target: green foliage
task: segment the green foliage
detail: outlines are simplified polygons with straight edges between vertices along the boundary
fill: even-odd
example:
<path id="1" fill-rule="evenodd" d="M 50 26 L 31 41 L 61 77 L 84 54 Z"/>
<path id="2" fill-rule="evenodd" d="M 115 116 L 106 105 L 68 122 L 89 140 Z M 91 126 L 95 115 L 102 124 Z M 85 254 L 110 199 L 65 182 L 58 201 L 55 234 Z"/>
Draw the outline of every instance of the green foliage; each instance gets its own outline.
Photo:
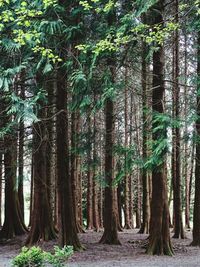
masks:
<path id="1" fill-rule="evenodd" d="M 166 114 L 155 112 L 153 115 L 153 119 L 152 124 L 153 122 L 153 128 L 152 133 L 158 138 L 155 140 L 151 140 L 148 142 L 148 146 L 151 147 L 151 156 L 146 159 L 144 159 L 144 168 L 152 170 L 155 169 L 159 170 L 159 167 L 162 166 L 162 165 L 165 160 L 166 154 L 169 150 L 169 142 L 167 136 L 167 131 L 172 125 L 173 119 L 172 121 L 171 117 Z"/>
<path id="2" fill-rule="evenodd" d="M 15 267 L 30 267 L 28 266 L 37 267 L 44 266 L 44 257 L 43 252 L 41 248 L 37 247 L 33 246 L 35 247 L 30 248 L 30 249 L 26 247 L 23 247 L 19 255 L 16 256 L 13 260 L 12 265 Z"/>
<path id="3" fill-rule="evenodd" d="M 41 267 L 46 266 L 47 262 L 48 263 L 55 267 L 60 267 L 64 266 L 64 261 L 66 261 L 73 253 L 73 247 L 69 246 L 65 246 L 61 249 L 57 246 L 54 247 L 54 253 L 46 252 L 41 249 L 42 248 L 36 247 L 35 246 L 30 248 L 24 247 L 23 247 L 19 255 L 18 255 L 13 259 L 12 264 L 13 267 Z"/>
<path id="4" fill-rule="evenodd" d="M 48 263 L 55 267 L 63 267 L 64 265 L 64 261 L 66 261 L 69 257 L 73 255 L 73 247 L 71 246 L 64 246 L 64 247 L 60 249 L 58 246 L 54 246 L 54 254 L 52 254 L 48 252 L 44 252 L 44 255 Z"/>

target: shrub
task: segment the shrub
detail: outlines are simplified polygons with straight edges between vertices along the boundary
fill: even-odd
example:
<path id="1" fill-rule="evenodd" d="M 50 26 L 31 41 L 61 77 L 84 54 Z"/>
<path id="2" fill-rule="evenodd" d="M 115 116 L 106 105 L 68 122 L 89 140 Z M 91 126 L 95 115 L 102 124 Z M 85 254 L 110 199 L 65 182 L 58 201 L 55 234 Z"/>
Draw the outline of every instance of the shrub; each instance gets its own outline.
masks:
<path id="1" fill-rule="evenodd" d="M 39 247 L 32 246 L 31 248 L 23 247 L 19 255 L 18 255 L 13 259 L 12 264 L 13 267 L 41 267 L 46 266 L 47 262 L 48 263 L 55 267 L 60 267 L 64 266 L 63 263 L 65 261 L 73 254 L 73 247 L 71 246 L 64 246 L 62 249 L 57 246 L 54 247 L 54 253 L 52 253 L 44 251 Z"/>
<path id="2" fill-rule="evenodd" d="M 23 247 L 19 255 L 17 255 L 14 259 L 12 263 L 14 267 L 40 267 L 44 266 L 44 257 L 42 249 L 38 247 L 33 246 L 32 248 Z"/>

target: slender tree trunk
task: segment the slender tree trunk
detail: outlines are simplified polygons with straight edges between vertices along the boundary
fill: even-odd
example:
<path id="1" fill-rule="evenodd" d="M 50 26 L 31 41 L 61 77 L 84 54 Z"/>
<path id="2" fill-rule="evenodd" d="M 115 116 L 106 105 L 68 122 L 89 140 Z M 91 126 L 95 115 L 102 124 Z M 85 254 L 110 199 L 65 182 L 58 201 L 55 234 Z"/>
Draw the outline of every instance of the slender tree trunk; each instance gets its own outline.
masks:
<path id="1" fill-rule="evenodd" d="M 133 196 L 133 174 L 129 174 L 129 180 L 130 200 L 129 210 L 130 222 L 132 228 L 134 228 L 133 213 L 134 209 L 133 207 L 134 203 Z M 133 144 L 132 145 L 133 139 L 133 130 L 134 120 L 133 122 L 134 116 L 133 117 L 134 107 L 134 96 L 132 91 L 131 90 L 130 103 L 130 126 L 129 133 L 130 137 L 129 142 L 129 147 L 131 148 Z"/>
<path id="2" fill-rule="evenodd" d="M 196 246 L 200 246 L 200 196 L 200 146 L 200 97 L 199 93 L 200 87 L 200 32 L 198 32 L 198 39 L 197 43 L 198 47 L 197 56 L 197 110 L 196 131 L 197 136 L 196 141 L 196 147 L 195 164 L 196 162 L 195 169 L 195 193 L 193 222 L 193 240 L 191 245 Z"/>
<path id="3" fill-rule="evenodd" d="M 125 183 L 124 182 L 125 190 L 125 198 L 124 203 L 125 201 L 125 210 L 124 208 L 125 216 L 125 224 L 124 228 L 129 229 L 131 229 L 130 220 L 130 216 L 129 218 L 130 212 L 130 186 L 129 179 L 130 177 L 128 173 L 127 158 L 127 152 L 125 152 L 125 175 L 124 179 Z M 127 83 L 127 79 L 128 79 L 127 75 L 129 74 L 127 72 L 128 70 L 126 66 L 125 73 L 125 87 L 124 96 L 125 100 L 124 105 L 124 115 L 125 131 L 125 148 L 127 151 L 128 147 L 128 100 Z"/>
<path id="4" fill-rule="evenodd" d="M 190 209 L 189 190 L 189 184 L 188 159 L 189 154 L 188 153 L 188 142 L 187 138 L 188 132 L 187 122 L 185 122 L 185 126 L 184 133 L 185 137 L 184 144 L 184 160 L 183 173 L 185 180 L 185 222 L 186 228 L 190 229 Z M 184 91 L 184 117 L 186 121 L 187 115 L 188 104 L 187 95 L 187 79 L 188 69 L 187 67 L 188 63 L 187 56 L 188 58 L 187 51 L 188 47 L 187 46 L 187 34 L 185 31 L 184 42 L 185 49 L 184 54 L 184 73 L 185 79 L 184 84 L 185 82 Z"/>
<path id="5" fill-rule="evenodd" d="M 195 146 L 194 135 L 194 131 L 193 134 L 192 142 L 191 157 L 191 166 L 190 170 L 189 183 L 189 205 L 191 205 L 192 188 L 193 182 L 194 171 L 195 159 Z"/>
<path id="6" fill-rule="evenodd" d="M 87 116 L 88 136 L 88 141 L 87 160 L 87 229 L 92 230 L 90 229 L 94 229 L 93 218 L 93 183 L 92 164 L 92 144 L 91 137 L 92 139 L 91 122 L 91 112 L 89 112 Z"/>
<path id="7" fill-rule="evenodd" d="M 93 221 L 95 229 L 98 232 L 100 228 L 98 204 L 98 190 L 99 188 L 97 180 L 96 182 L 97 168 L 97 143 L 96 136 L 97 138 L 96 129 L 96 118 L 94 114 L 93 125 L 94 137 L 93 154 Z"/>
<path id="8" fill-rule="evenodd" d="M 148 137 L 148 130 L 147 113 L 148 109 L 147 96 L 147 84 L 146 86 L 147 80 L 147 68 L 146 64 L 147 46 L 145 42 L 143 40 L 142 45 L 142 84 L 143 94 L 142 92 L 143 98 L 143 145 L 142 143 L 143 151 L 143 157 L 144 163 L 147 158 L 148 144 L 147 145 Z M 142 173 L 142 186 L 143 190 L 142 209 L 142 224 L 139 233 L 144 233 L 148 234 L 149 233 L 150 213 L 150 199 L 149 180 L 149 176 L 147 171 L 144 167 Z M 146 17 L 144 14 L 143 19 L 144 23 L 146 23 Z"/>
<path id="9" fill-rule="evenodd" d="M 52 74 L 50 78 L 49 76 L 45 82 L 46 91 L 48 92 L 48 107 L 46 108 L 47 112 L 47 117 L 46 130 L 47 138 L 46 155 L 47 153 L 46 160 L 46 166 L 47 188 L 47 195 L 50 208 L 50 212 L 54 217 L 54 213 L 55 207 L 54 209 L 55 201 L 55 188 L 56 184 L 55 167 L 56 163 L 55 152 L 56 154 L 55 147 L 55 126 L 56 120 L 55 122 L 56 117 L 54 116 L 55 112 L 55 101 L 56 85 L 56 81 L 55 74 Z"/>
<path id="10" fill-rule="evenodd" d="M 18 142 L 18 181 L 18 195 L 21 212 L 23 220 L 24 220 L 24 191 L 23 187 L 24 179 L 24 136 L 25 132 L 24 127 L 24 123 L 22 119 L 21 120 L 19 125 Z M 20 97 L 24 100 L 25 98 L 25 89 L 23 84 L 21 87 Z M 23 79 L 23 76 L 22 77 Z"/>
<path id="11" fill-rule="evenodd" d="M 155 166 L 152 173 L 152 197 L 151 210 L 150 229 L 149 242 L 147 250 L 147 254 L 154 255 L 154 254 L 161 255 L 163 254 L 172 256 L 173 252 L 170 239 L 169 226 L 169 212 L 168 205 L 167 188 L 167 184 L 165 172 L 165 152 L 162 152 L 161 156 L 163 161 L 159 166 Z M 162 115 L 164 113 L 164 109 L 163 104 L 165 88 L 164 87 L 164 50 L 162 45 L 160 45 L 159 50 L 153 52 L 153 90 L 152 105 L 154 116 L 158 114 Z M 153 20 L 154 24 L 163 24 L 163 14 L 164 8 L 163 1 L 159 1 L 152 7 L 152 12 Z M 157 142 L 161 138 L 166 138 L 166 131 L 162 130 L 153 131 L 153 142 Z M 153 118 L 153 129 L 155 129 L 160 123 Z"/>
<path id="12" fill-rule="evenodd" d="M 34 174 L 34 170 L 33 165 L 34 167 L 33 152 L 33 146 L 32 148 L 32 152 L 31 167 L 31 174 L 30 189 L 30 198 L 29 213 L 29 221 L 28 228 L 32 227 L 31 226 L 32 215 L 33 209 L 33 199 L 34 183 L 33 178 Z M 34 144 L 34 140 L 32 142 L 32 144 Z M 34 138 L 34 137 L 33 135 L 33 140 Z"/>
<path id="13" fill-rule="evenodd" d="M 180 141 L 180 130 L 178 125 L 173 131 L 173 147 L 174 145 L 172 156 L 172 174 L 173 184 L 174 198 L 173 196 L 174 202 L 174 238 L 180 238 L 178 237 L 184 238 L 184 234 L 182 217 L 181 190 L 181 174 Z M 173 97 L 174 115 L 174 119 L 178 120 L 180 115 L 180 111 L 179 113 L 180 107 L 179 100 L 180 96 L 179 77 L 180 70 L 179 69 L 179 33 L 178 28 L 175 33 L 175 34 L 174 63 L 175 70 L 174 75 L 174 88 Z M 175 2 L 176 13 L 175 17 L 176 17 L 177 24 L 179 20 L 178 16 L 179 8 L 179 1 L 177 0 Z"/>

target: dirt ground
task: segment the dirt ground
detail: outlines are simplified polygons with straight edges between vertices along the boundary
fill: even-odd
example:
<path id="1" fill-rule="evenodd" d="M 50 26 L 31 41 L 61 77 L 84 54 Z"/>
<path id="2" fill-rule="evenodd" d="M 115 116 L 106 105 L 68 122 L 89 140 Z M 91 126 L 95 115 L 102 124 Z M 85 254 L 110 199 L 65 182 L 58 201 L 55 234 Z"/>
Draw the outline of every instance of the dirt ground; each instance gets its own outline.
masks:
<path id="1" fill-rule="evenodd" d="M 71 267 L 142 267 L 161 266 L 165 267 L 166 266 L 186 267 L 200 266 L 200 248 L 190 247 L 191 239 L 191 233 L 187 233 L 187 239 L 179 240 L 172 239 L 173 247 L 176 255 L 172 257 L 164 256 L 149 256 L 145 254 L 146 235 L 137 234 L 138 230 L 126 230 L 118 235 L 122 244 L 123 245 L 119 246 L 101 245 L 98 242 L 103 232 L 95 233 L 97 232 L 88 231 L 84 234 L 80 234 L 80 238 L 83 245 L 85 246 L 86 250 L 80 252 L 76 252 L 71 258 L 66 266 Z M 11 267 L 11 260 L 19 251 L 20 247 L 23 243 L 23 239 L 12 240 L 9 244 L 0 245 L 0 267 Z M 42 246 L 46 249 L 50 248 L 55 244 L 52 242 L 47 243 L 49 244 Z"/>

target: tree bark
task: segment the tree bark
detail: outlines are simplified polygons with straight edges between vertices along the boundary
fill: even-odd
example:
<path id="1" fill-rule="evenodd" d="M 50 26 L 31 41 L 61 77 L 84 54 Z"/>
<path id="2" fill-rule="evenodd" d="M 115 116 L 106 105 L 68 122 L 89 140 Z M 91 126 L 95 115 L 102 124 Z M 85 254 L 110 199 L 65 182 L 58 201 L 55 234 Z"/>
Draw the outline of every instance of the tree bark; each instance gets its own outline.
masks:
<path id="1" fill-rule="evenodd" d="M 100 243 L 107 244 L 113 244 L 117 245 L 121 243 L 120 242 L 118 238 L 117 228 L 118 229 L 117 217 L 117 213 L 114 198 L 115 191 L 113 187 L 113 150 L 114 138 L 113 134 L 114 130 L 114 104 L 112 100 L 108 98 L 106 101 L 105 108 L 106 135 L 105 139 L 105 174 L 106 186 L 105 190 L 104 209 L 105 214 L 104 215 L 104 232 L 102 237 L 100 241 Z"/>
<path id="2" fill-rule="evenodd" d="M 37 114 L 40 120 L 33 125 L 33 164 L 33 182 L 34 186 L 33 193 L 34 200 L 33 201 L 33 208 L 31 222 L 31 227 L 29 235 L 26 241 L 26 245 L 32 245 L 40 241 L 46 241 L 51 240 L 56 238 L 55 228 L 53 222 L 48 193 L 48 183 L 49 179 L 47 176 L 48 172 L 47 171 L 47 147 L 48 139 L 47 126 L 45 121 L 46 117 L 46 109 L 43 100 L 39 102 L 40 107 Z M 39 76 L 38 81 L 39 85 L 41 82 Z M 41 120 L 44 119 L 44 121 Z"/>
<path id="3" fill-rule="evenodd" d="M 23 119 L 21 119 L 19 124 L 18 143 L 18 182 L 18 195 L 21 212 L 23 220 L 24 220 L 24 191 L 23 187 L 24 179 L 24 133 L 25 135 L 24 124 Z M 23 84 L 20 89 L 21 89 L 20 95 L 21 99 L 25 100 L 25 89 Z M 22 77 L 23 79 L 23 74 Z"/>
<path id="4" fill-rule="evenodd" d="M 180 131 L 179 126 L 177 126 L 172 129 L 173 135 L 173 139 L 172 162 L 172 172 L 173 188 L 174 210 L 174 238 L 180 238 L 178 237 L 184 238 L 184 234 L 182 217 L 181 190 L 181 164 L 180 159 L 181 161 L 180 154 Z M 173 100 L 173 116 L 175 120 L 179 120 L 180 113 L 179 100 L 180 96 L 179 77 L 180 72 L 179 67 L 179 33 L 178 28 L 175 33 L 175 37 L 174 60 L 174 77 Z M 176 20 L 177 24 L 179 20 L 178 15 L 179 7 L 178 9 L 179 1 L 177 0 L 175 2 L 176 16 L 175 14 Z"/>
<path id="5" fill-rule="evenodd" d="M 149 242 L 147 250 L 147 253 L 151 255 L 157 254 L 158 255 L 172 255 L 173 252 L 170 239 L 169 226 L 169 211 L 168 206 L 167 187 L 165 171 L 165 156 L 166 152 L 162 152 L 161 158 L 162 162 L 158 166 L 154 166 L 152 173 L 152 197 L 151 210 L 150 229 Z M 153 52 L 153 92 L 152 101 L 153 115 L 158 114 L 162 115 L 164 113 L 164 109 L 163 104 L 165 88 L 164 87 L 164 50 L 163 45 L 159 45 L 159 50 Z M 152 15 L 154 24 L 163 24 L 163 19 L 164 5 L 163 1 L 158 1 L 153 7 Z M 159 122 L 153 118 L 153 142 L 157 142 L 161 138 L 166 138 L 166 130 L 154 130 L 159 124 Z"/>
<path id="6" fill-rule="evenodd" d="M 13 134 L 9 133 L 4 136 L 4 146 L 3 144 L 4 152 L 4 167 L 5 189 L 4 222 L 2 228 L 0 232 L 0 239 L 9 239 L 13 238 L 17 235 L 22 235 L 26 233 L 27 229 L 24 223 L 19 203 L 18 193 L 16 189 L 16 185 L 17 159 L 17 140 L 15 136 L 16 134 L 13 128 Z M 3 99 L 4 104 L 3 107 L 2 119 L 4 126 L 5 126 L 11 122 L 11 116 L 6 114 L 7 99 Z"/>
<path id="7" fill-rule="evenodd" d="M 194 204 L 193 223 L 193 240 L 191 245 L 196 246 L 200 246 L 200 195 L 200 191 L 199 193 L 200 187 L 200 93 L 199 95 L 200 87 L 200 32 L 198 32 L 198 36 L 197 47 L 198 45 L 197 52 L 197 110 L 196 131 L 196 150 L 195 161 L 196 165 L 195 166 L 195 195 Z"/>
<path id="8" fill-rule="evenodd" d="M 76 251 L 81 248 L 81 245 L 77 235 L 76 220 L 73 206 L 72 189 L 72 181 L 70 176 L 69 165 L 69 156 L 68 123 L 68 118 L 67 107 L 68 103 L 67 98 L 67 84 L 65 74 L 66 73 L 59 69 L 57 79 L 57 97 L 56 102 L 57 112 L 60 112 L 57 117 L 56 126 L 56 134 L 57 156 L 57 179 L 58 201 L 58 217 L 59 239 L 59 243 L 61 246 L 68 245 L 72 245 Z"/>
<path id="9" fill-rule="evenodd" d="M 143 110 L 143 141 L 142 145 L 143 155 L 143 159 L 144 163 L 147 158 L 148 146 L 147 141 L 148 143 L 148 124 L 147 119 L 148 121 L 147 114 L 148 109 L 147 94 L 147 66 L 146 62 L 147 50 L 147 46 L 144 40 L 142 43 L 142 82 Z M 150 197 L 149 180 L 149 176 L 147 171 L 144 167 L 142 173 L 142 188 L 143 192 L 142 197 L 143 195 L 142 204 L 142 224 L 139 233 L 142 233 L 149 234 L 150 214 Z M 146 17 L 144 14 L 143 19 L 144 23 L 146 23 Z"/>

